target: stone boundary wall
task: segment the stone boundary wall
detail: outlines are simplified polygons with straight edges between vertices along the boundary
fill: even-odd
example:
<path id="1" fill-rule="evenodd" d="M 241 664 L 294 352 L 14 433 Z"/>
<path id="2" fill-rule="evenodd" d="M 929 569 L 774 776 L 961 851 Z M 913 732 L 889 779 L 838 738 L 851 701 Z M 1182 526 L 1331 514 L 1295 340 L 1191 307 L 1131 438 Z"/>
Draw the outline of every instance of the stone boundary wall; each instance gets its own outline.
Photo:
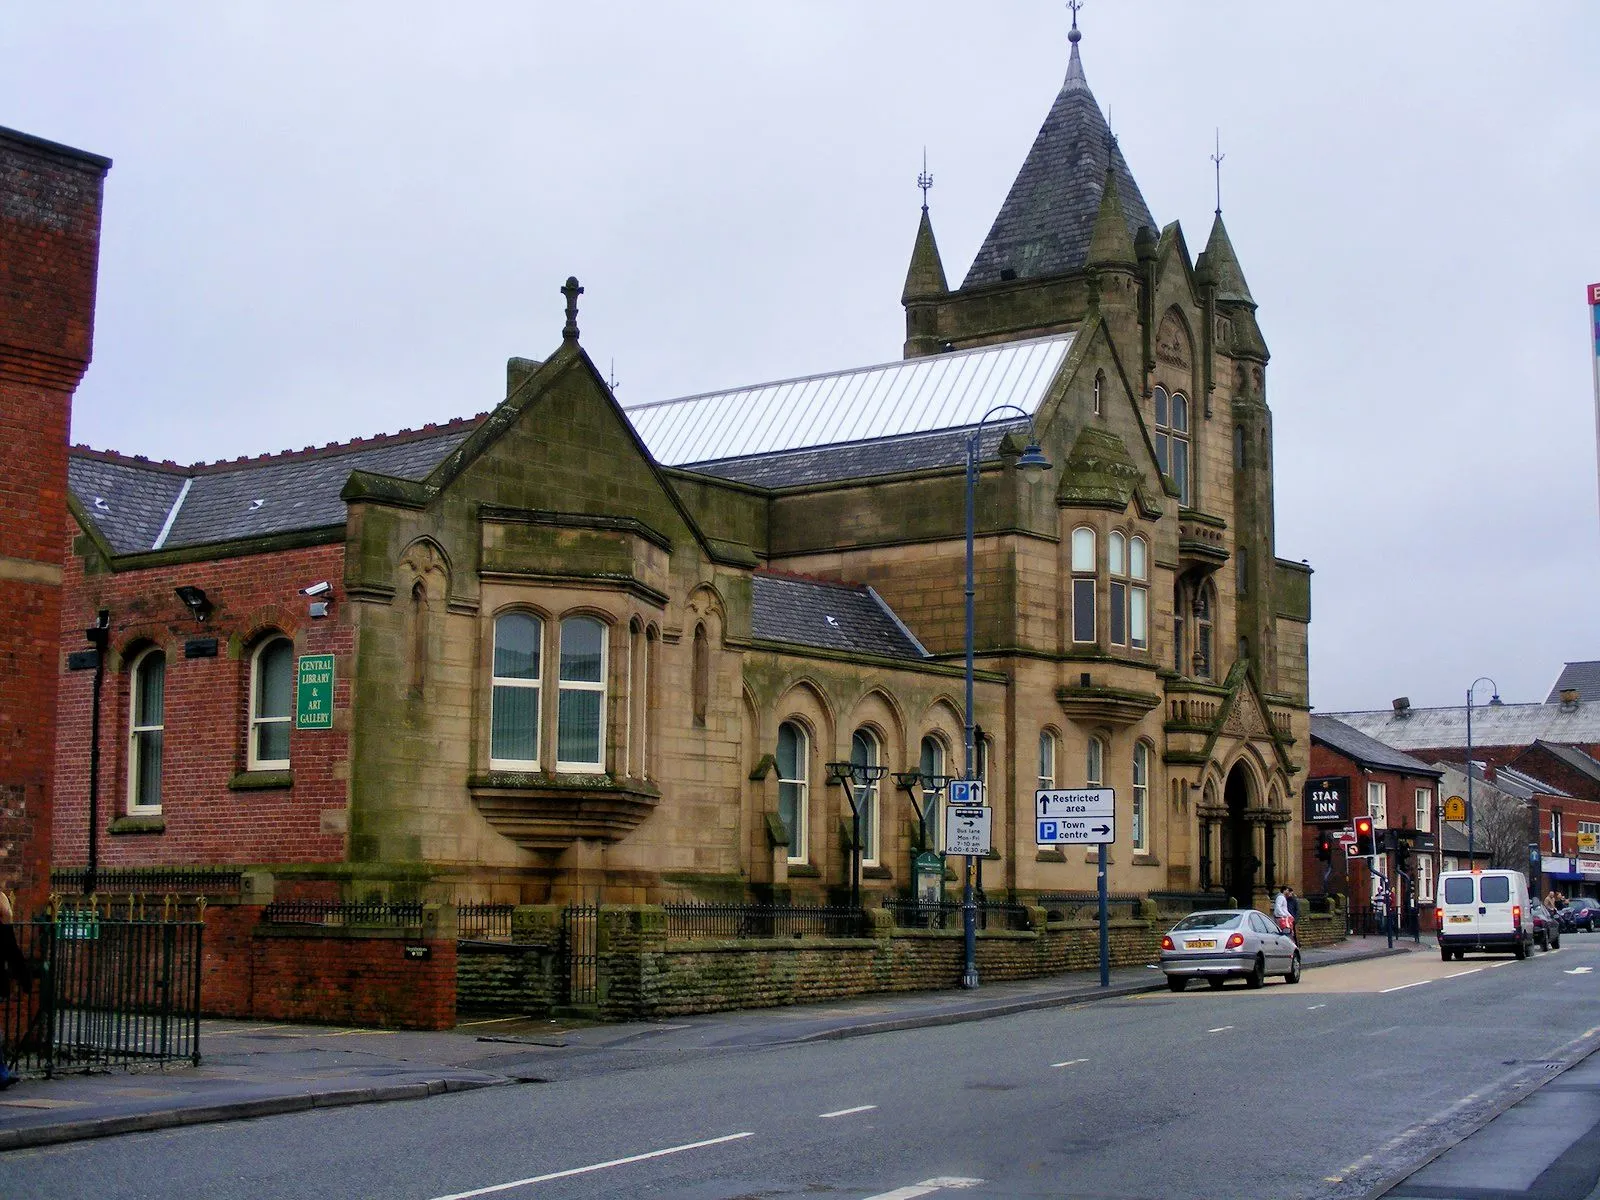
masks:
<path id="1" fill-rule="evenodd" d="M 866 994 L 945 989 L 958 987 L 965 959 L 962 931 L 895 928 L 888 912 L 869 911 L 870 937 L 669 941 L 662 910 L 653 906 L 609 906 L 601 908 L 597 961 L 598 1001 L 591 1014 L 608 1020 L 630 1020 L 821 1001 Z M 545 1015 L 563 1005 L 559 906 L 519 906 L 513 915 L 513 943 L 463 942 L 458 961 L 458 1002 L 463 1010 Z M 979 977 L 995 982 L 1098 969 L 1098 923 L 1075 920 L 1049 922 L 1042 907 L 1030 909 L 1031 931 L 981 931 L 976 939 Z M 1110 921 L 1111 964 L 1117 968 L 1155 963 L 1169 921 L 1145 910 L 1139 918 Z M 1312 914 L 1302 920 L 1302 944 L 1323 946 L 1343 938 L 1343 920 L 1336 914 Z"/>

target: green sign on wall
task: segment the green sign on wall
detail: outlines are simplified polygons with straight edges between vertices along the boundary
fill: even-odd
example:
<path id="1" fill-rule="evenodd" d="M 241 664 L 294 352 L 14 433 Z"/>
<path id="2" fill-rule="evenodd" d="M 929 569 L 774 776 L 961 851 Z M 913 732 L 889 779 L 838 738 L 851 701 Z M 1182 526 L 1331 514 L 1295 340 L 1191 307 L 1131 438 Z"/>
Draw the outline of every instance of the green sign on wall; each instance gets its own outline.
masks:
<path id="1" fill-rule="evenodd" d="M 302 655 L 297 659 L 296 706 L 295 728 L 300 729 L 332 728 L 333 706 L 335 657 L 331 654 Z"/>

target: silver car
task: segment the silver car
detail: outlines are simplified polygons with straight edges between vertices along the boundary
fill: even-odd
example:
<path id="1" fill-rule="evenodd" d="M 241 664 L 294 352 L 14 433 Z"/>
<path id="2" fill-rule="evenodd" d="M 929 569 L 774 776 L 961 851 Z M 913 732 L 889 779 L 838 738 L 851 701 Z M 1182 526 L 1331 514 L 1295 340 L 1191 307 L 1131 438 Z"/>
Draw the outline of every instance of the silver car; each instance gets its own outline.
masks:
<path id="1" fill-rule="evenodd" d="M 1287 984 L 1300 982 L 1302 966 L 1299 948 L 1291 937 L 1279 931 L 1272 919 L 1252 908 L 1197 912 L 1182 919 L 1161 941 L 1160 964 L 1172 992 L 1182 992 L 1191 978 L 1204 977 L 1212 989 L 1221 988 L 1228 977 L 1242 977 L 1250 988 L 1261 988 L 1267 975 L 1282 975 Z"/>

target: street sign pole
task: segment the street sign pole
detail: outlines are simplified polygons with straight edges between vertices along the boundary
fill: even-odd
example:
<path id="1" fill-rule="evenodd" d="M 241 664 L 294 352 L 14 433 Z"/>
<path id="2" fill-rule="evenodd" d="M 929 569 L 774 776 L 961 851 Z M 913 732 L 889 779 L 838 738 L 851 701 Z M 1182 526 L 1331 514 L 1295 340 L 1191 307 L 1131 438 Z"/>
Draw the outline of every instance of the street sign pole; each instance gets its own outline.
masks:
<path id="1" fill-rule="evenodd" d="M 1109 966 L 1110 962 L 1108 918 L 1107 871 L 1107 850 L 1106 843 L 1102 842 L 1098 844 L 1098 887 L 1100 986 L 1109 987 Z"/>

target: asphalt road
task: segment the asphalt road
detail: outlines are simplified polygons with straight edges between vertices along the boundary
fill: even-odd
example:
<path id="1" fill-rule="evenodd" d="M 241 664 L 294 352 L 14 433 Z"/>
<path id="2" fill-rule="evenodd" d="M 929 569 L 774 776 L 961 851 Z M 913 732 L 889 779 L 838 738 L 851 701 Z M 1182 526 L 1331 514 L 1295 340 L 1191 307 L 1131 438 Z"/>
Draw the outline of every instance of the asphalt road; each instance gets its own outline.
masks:
<path id="1" fill-rule="evenodd" d="M 9 1198 L 217 1197 L 571 1198 L 645 1195 L 700 1200 L 793 1196 L 912 1200 L 917 1196 L 1270 1198 L 1363 1196 L 1435 1155 L 1600 1039 L 1600 936 L 1571 935 L 1559 950 L 1522 963 L 1496 958 L 1445 964 L 1429 953 L 1316 969 L 1297 986 L 1166 992 L 965 1024 L 798 1046 L 727 1050 L 624 1070 L 616 1058 L 605 1070 L 403 1104 L 339 1109 L 20 1151 L 0 1157 L 0 1195 Z M 537 1075 L 550 1052 L 529 1048 L 525 1073 Z M 1594 1122 L 1579 1112 L 1574 1139 Z"/>

